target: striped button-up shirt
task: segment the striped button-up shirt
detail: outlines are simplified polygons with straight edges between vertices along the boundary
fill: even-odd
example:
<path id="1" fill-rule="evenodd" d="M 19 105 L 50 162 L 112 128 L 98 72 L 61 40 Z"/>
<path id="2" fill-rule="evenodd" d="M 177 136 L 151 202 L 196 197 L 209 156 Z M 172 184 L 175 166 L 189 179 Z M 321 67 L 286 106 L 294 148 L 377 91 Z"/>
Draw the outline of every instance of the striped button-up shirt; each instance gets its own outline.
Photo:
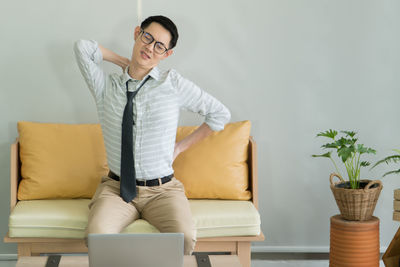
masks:
<path id="1" fill-rule="evenodd" d="M 151 78 L 144 84 L 133 100 L 133 114 L 135 123 L 133 127 L 133 149 L 134 153 L 136 177 L 144 180 L 162 177 L 173 173 L 172 163 L 180 108 L 205 115 L 205 122 L 214 131 L 222 130 L 231 117 L 228 109 L 216 99 L 190 81 L 184 78 L 175 70 L 162 71 L 156 66 L 148 74 Z M 106 74 L 99 65 L 103 59 L 97 41 L 78 40 L 73 47 L 79 68 L 95 100 L 99 119 L 102 129 L 107 156 L 108 166 L 115 174 L 120 175 L 122 117 L 127 100 L 126 89 L 126 83 L 128 80 L 128 91 L 136 91 L 147 76 L 141 81 L 131 78 L 126 70 L 123 74 Z"/>

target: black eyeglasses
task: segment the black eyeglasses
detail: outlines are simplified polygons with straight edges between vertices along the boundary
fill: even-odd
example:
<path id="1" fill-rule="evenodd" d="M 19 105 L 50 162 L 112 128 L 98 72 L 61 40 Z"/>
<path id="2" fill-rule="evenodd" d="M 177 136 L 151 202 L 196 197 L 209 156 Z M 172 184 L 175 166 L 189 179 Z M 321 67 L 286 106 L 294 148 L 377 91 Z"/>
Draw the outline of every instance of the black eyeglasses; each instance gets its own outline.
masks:
<path id="1" fill-rule="evenodd" d="M 155 40 L 153 36 L 149 33 L 141 29 L 141 38 L 142 42 L 146 44 L 150 44 L 154 41 L 155 41 L 154 45 L 154 49 L 155 53 L 162 55 L 163 54 L 168 50 L 163 43 L 156 41 Z"/>

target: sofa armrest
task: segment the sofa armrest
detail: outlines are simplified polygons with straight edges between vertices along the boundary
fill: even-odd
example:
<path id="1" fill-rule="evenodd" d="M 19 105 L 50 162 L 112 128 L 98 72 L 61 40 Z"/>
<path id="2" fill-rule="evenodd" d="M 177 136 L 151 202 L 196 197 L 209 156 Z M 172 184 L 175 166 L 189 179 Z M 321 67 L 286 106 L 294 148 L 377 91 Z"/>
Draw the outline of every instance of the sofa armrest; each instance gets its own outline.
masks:
<path id="1" fill-rule="evenodd" d="M 19 150 L 19 146 L 18 137 L 15 142 L 11 145 L 10 172 L 10 212 L 12 211 L 16 204 L 18 200 L 17 197 L 18 185 L 20 178 L 20 169 Z"/>
<path id="2" fill-rule="evenodd" d="M 251 135 L 249 139 L 248 154 L 249 178 L 249 183 L 250 189 L 252 193 L 252 201 L 257 210 L 258 210 L 258 175 L 257 154 L 257 150 L 256 143 L 253 137 Z"/>

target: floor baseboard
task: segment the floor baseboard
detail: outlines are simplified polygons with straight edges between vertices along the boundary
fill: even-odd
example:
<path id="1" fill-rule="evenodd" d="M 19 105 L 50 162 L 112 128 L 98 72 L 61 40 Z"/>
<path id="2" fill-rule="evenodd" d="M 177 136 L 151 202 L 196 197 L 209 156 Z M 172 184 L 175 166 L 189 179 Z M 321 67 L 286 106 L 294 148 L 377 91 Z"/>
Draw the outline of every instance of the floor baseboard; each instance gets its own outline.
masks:
<path id="1" fill-rule="evenodd" d="M 0 254 L 0 261 L 16 261 L 18 257 L 17 258 L 17 254 Z"/>
<path id="2" fill-rule="evenodd" d="M 329 253 L 329 246 L 252 246 L 251 248 L 251 252 L 254 253 Z"/>
<path id="3" fill-rule="evenodd" d="M 251 246 L 251 252 L 254 253 L 329 253 L 329 246 Z M 381 246 L 380 249 L 380 253 L 384 253 L 387 249 L 387 247 L 385 246 Z"/>
<path id="4" fill-rule="evenodd" d="M 290 261 L 317 260 L 329 260 L 329 253 L 297 253 L 299 252 L 294 253 L 290 253 L 284 252 L 286 253 L 279 252 L 281 253 L 272 252 L 254 253 L 254 251 L 251 255 L 251 259 L 254 260 L 259 260 L 278 261 L 282 261 L 282 260 L 286 261 Z"/>

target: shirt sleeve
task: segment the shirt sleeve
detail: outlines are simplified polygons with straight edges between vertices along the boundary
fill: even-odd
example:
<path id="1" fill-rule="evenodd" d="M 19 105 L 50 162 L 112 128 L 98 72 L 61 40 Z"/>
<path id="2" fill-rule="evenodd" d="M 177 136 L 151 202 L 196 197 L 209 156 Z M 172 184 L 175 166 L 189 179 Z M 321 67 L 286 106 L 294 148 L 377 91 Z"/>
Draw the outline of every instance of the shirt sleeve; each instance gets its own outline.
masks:
<path id="1" fill-rule="evenodd" d="M 180 101 L 180 106 L 182 109 L 191 111 L 199 114 L 205 116 L 205 123 L 214 131 L 218 131 L 223 130 L 225 125 L 230 119 L 231 115 L 229 111 L 222 103 L 212 96 L 203 90 L 192 82 L 184 78 L 178 73 L 172 69 L 172 78 L 175 83 Z"/>
<path id="2" fill-rule="evenodd" d="M 77 63 L 82 74 L 92 94 L 97 102 L 101 100 L 103 95 L 106 83 L 106 74 L 98 64 L 104 59 L 96 41 L 92 40 L 77 40 L 74 45 L 74 51 Z"/>

